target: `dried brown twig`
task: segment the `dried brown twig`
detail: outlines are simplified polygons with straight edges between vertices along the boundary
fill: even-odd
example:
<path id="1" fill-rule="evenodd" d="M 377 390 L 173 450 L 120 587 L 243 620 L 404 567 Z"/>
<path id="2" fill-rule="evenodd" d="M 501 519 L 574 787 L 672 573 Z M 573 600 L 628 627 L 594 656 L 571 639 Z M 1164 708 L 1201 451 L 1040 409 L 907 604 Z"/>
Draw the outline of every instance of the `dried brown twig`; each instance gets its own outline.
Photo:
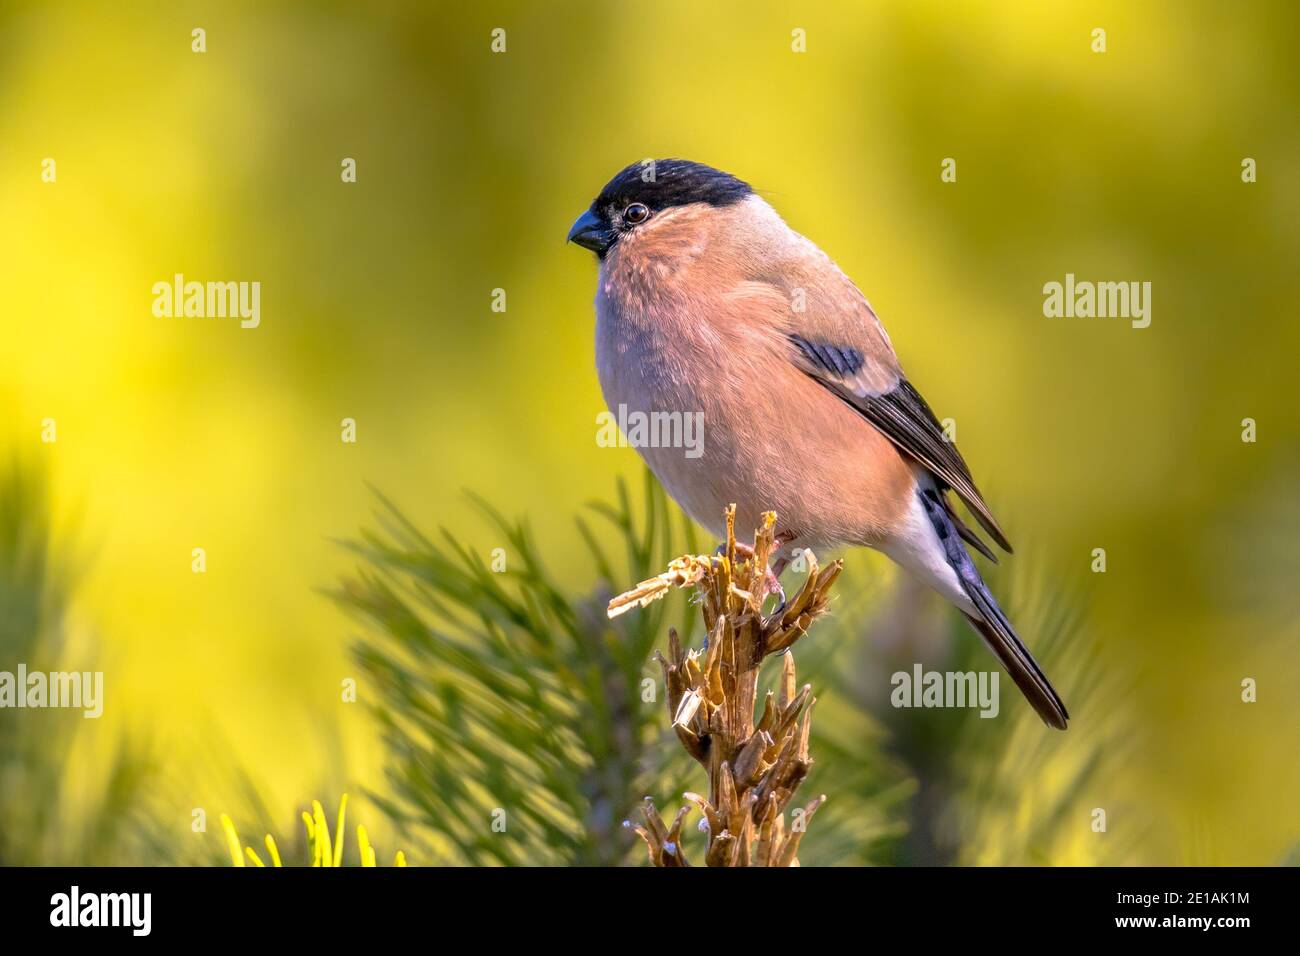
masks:
<path id="1" fill-rule="evenodd" d="M 655 652 L 665 677 L 668 712 L 682 745 L 709 773 L 709 797 L 689 792 L 683 795 L 687 802 L 667 825 L 648 797 L 642 809 L 646 825 L 633 827 L 646 843 L 654 866 L 689 866 L 681 844 L 681 829 L 692 804 L 701 810 L 709 837 L 704 861 L 711 866 L 793 866 L 803 833 L 825 794 L 792 811 L 788 827 L 785 812 L 813 763 L 808 751 L 811 710 L 815 702 L 809 685 L 796 689 L 793 655 L 784 653 L 778 690 L 766 693 L 761 716 L 755 721 L 759 671 L 765 657 L 787 651 L 826 610 L 830 588 L 842 569 L 840 560 L 821 570 L 811 552 L 805 552 L 811 569 L 801 589 L 785 606 L 765 616 L 761 605 L 775 545 L 775 514 L 766 512 L 751 549 L 749 558 L 737 563 L 733 505 L 727 509 L 727 542 L 724 556 L 686 555 L 671 562 L 668 571 L 611 600 L 608 611 L 610 618 L 653 602 L 673 588 L 693 587 L 700 596 L 708 644 L 702 650 L 684 650 L 675 629 L 669 632 L 669 659 Z"/>

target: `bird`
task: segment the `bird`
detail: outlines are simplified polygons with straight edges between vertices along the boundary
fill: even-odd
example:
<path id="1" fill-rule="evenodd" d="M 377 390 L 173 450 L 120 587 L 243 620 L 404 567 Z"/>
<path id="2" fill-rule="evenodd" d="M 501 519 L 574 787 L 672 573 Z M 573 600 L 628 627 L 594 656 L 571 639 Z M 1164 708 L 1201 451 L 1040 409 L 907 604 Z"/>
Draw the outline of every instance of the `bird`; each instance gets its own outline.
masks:
<path id="1" fill-rule="evenodd" d="M 777 575 L 799 551 L 865 546 L 880 551 L 959 609 L 1048 727 L 1065 730 L 1069 717 L 1065 705 L 995 599 L 972 559 L 971 550 L 996 562 L 995 552 L 960 518 L 949 493 L 960 500 L 987 536 L 1009 555 L 1013 548 L 981 495 L 963 458 L 916 387 L 907 379 L 883 325 L 859 288 L 817 245 L 789 227 L 769 202 L 742 179 L 704 164 L 678 158 L 635 162 L 616 174 L 572 225 L 567 240 L 596 254 L 599 266 L 595 306 L 595 366 L 605 402 L 625 413 L 703 415 L 702 453 L 691 455 L 662 442 L 638 442 L 636 449 L 667 492 L 692 519 L 721 539 L 725 534 L 725 508 L 734 503 L 741 527 L 757 527 L 763 512 L 776 512 Z"/>

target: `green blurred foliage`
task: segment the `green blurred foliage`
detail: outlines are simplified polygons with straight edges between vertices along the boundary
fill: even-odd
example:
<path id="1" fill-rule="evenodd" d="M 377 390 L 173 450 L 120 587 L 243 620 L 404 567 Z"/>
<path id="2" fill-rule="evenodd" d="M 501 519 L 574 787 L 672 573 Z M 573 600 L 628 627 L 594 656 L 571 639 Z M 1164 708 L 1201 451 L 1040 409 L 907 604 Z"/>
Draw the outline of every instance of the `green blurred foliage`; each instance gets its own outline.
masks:
<path id="1" fill-rule="evenodd" d="M 698 629 L 697 612 L 678 595 L 610 621 L 605 614 L 614 581 L 638 582 L 657 575 L 679 553 L 700 553 L 695 534 L 647 472 L 640 509 L 620 484 L 616 507 L 598 503 L 599 525 L 578 519 L 591 551 L 582 565 L 598 573 L 596 589 L 576 599 L 564 593 L 544 564 L 526 524 L 510 522 L 486 504 L 479 504 L 507 547 L 488 561 L 444 531 L 438 544 L 428 539 L 387 502 L 377 517 L 381 531 L 365 532 L 351 547 L 362 562 L 357 573 L 340 585 L 334 597 L 367 625 L 355 652 L 381 702 L 375 707 L 389 756 L 388 799 L 378 798 L 408 840 L 417 840 L 423 863 L 609 866 L 644 857 L 644 849 L 623 824 L 648 794 L 660 805 L 675 805 L 685 790 L 704 787 L 703 775 L 679 747 L 665 708 L 661 675 L 651 659 L 652 648 L 663 647 L 670 624 L 687 642 Z M 824 720 L 831 732 L 815 731 L 812 746 L 818 764 L 808 786 L 835 794 L 805 840 L 800 856 L 808 863 L 868 862 L 877 843 L 898 833 L 899 808 L 908 786 L 880 755 L 878 730 L 853 707 L 842 707 Z M 612 526 L 616 553 L 598 543 L 605 524 Z M 830 669 L 816 666 L 801 670 L 815 682 Z"/>
<path id="2" fill-rule="evenodd" d="M 20 709 L 8 706 L 0 710 L 0 866 L 120 865 L 163 862 L 172 858 L 172 851 L 151 817 L 157 810 L 149 791 L 159 772 L 154 757 L 140 740 L 107 733 L 96 719 L 85 719 L 82 709 Z M 0 472 L 0 669 L 14 675 L 21 663 L 29 674 L 65 669 L 92 670 L 99 666 L 88 635 L 72 633 L 66 616 L 76 574 L 70 546 L 53 529 L 44 476 L 32 466 L 15 457 Z"/>
<path id="3" fill-rule="evenodd" d="M 612 865 L 626 857 L 629 844 L 619 829 L 643 794 L 653 791 L 659 760 L 645 766 L 656 717 L 662 725 L 662 707 L 647 706 L 641 681 L 665 620 L 662 605 L 617 626 L 604 619 L 603 606 L 613 592 L 578 601 L 564 595 L 545 568 L 526 524 L 512 524 L 487 505 L 482 506 L 505 546 L 486 560 L 445 532 L 435 545 L 386 502 L 378 532 L 365 533 L 352 547 L 363 562 L 357 576 L 342 583 L 335 598 L 366 621 L 369 635 L 355 652 L 380 701 L 376 709 L 392 761 L 387 773 L 395 799 L 386 806 L 410 836 L 421 837 L 425 860 L 457 864 Z M 624 487 L 621 508 L 608 514 L 625 543 L 628 570 L 637 581 L 651 576 L 693 536 L 688 525 L 685 540 L 668 520 L 666 498 L 646 482 L 646 528 L 635 527 Z M 593 542 L 591 562 L 609 572 L 609 562 L 584 524 L 584 534 Z"/>
<path id="4" fill-rule="evenodd" d="M 567 516 L 641 468 L 633 452 L 596 447 L 594 417 L 603 407 L 591 360 L 593 263 L 562 240 L 570 222 L 617 168 L 648 156 L 685 155 L 745 176 L 861 284 L 885 322 L 910 376 L 941 416 L 957 419 L 960 445 L 1021 553 L 1031 545 L 1041 601 L 1086 590 L 1086 612 L 1071 632 L 1123 699 L 1110 713 L 1133 731 L 1123 761 L 1102 746 L 1092 804 L 1118 808 L 1143 862 L 1274 863 L 1300 834 L 1300 781 L 1296 579 L 1300 571 L 1300 417 L 1294 410 L 1294 358 L 1300 352 L 1298 104 L 1300 7 L 1284 1 L 1241 4 L 846 2 L 634 5 L 602 2 L 250 3 L 0 3 L 0 204 L 10 227 L 0 239 L 0 436 L 44 458 L 55 516 L 83 515 L 97 557 L 77 589 L 77 608 L 112 638 L 110 701 L 95 761 L 109 763 L 117 733 L 154 725 L 173 765 L 202 767 L 214 735 L 265 776 L 267 806 L 294 807 L 317 788 L 324 765 L 346 765 L 353 780 L 379 780 L 386 758 L 364 709 L 339 704 L 339 681 L 353 674 L 344 615 L 312 590 L 349 572 L 349 556 L 322 544 L 368 522 L 370 481 L 414 515 L 478 542 L 464 487 L 528 520 L 566 596 L 591 587 L 588 547 Z M 172 274 L 263 282 L 262 327 L 152 317 L 149 288 Z M 1041 286 L 1064 276 L 1153 282 L 1153 325 L 1043 318 Z M 213 805 L 223 785 L 186 770 L 168 816 L 186 834 L 189 808 Z M 840 591 L 892 594 L 895 572 L 870 556 L 853 556 Z M 1085 709 L 1059 748 L 1076 768 L 1093 752 Z M 870 609 L 863 601 L 842 640 L 860 647 Z M 1030 801 L 1039 777 L 1027 766 L 1008 800 Z M 1258 704 L 1239 702 L 1243 677 L 1260 680 Z M 339 182 L 342 157 L 358 159 L 358 183 Z M 1108 573 L 1089 573 L 1092 548 L 1108 549 Z M 343 417 L 358 420 L 358 444 L 338 441 Z M 42 158 L 58 159 L 58 184 L 40 182 Z M 38 443 L 43 419 L 58 420 L 58 443 Z M 210 571 L 192 575 L 188 555 L 202 545 Z M 489 52 L 492 28 L 507 29 L 508 52 Z M 189 51 L 193 27 L 207 29 L 208 53 Z M 957 159 L 958 182 L 939 181 L 942 158 Z M 1245 156 L 1258 160 L 1259 182 L 1240 181 Z M 508 312 L 490 312 L 492 289 L 507 289 Z M 807 30 L 807 53 L 790 52 L 792 28 Z M 1092 54 L 1090 32 L 1107 29 L 1108 52 Z M 1257 443 L 1239 440 L 1245 417 L 1259 422 Z M 1090 858 L 1056 846 L 1044 859 Z M 1048 635 L 1020 621 L 1031 647 Z M 341 754 L 321 752 L 336 727 Z M 845 717 L 846 752 L 860 731 Z"/>

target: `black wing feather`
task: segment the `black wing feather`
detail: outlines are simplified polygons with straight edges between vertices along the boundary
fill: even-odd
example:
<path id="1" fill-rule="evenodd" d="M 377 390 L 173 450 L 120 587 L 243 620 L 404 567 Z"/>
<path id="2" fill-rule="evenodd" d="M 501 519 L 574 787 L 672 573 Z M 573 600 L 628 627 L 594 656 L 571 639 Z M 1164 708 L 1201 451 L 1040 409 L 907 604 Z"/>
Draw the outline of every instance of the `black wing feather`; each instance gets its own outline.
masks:
<path id="1" fill-rule="evenodd" d="M 926 467 L 942 482 L 956 492 L 969 507 L 979 523 L 1001 548 L 1010 553 L 1012 547 L 980 495 L 967 466 L 954 444 L 945 438 L 942 427 L 924 399 L 906 379 L 900 378 L 894 389 L 879 395 L 859 395 L 843 381 L 846 377 L 856 374 L 863 364 L 863 356 L 858 351 L 821 343 L 814 343 L 792 334 L 791 339 L 814 370 L 810 375 L 863 415 L 905 453 Z"/>

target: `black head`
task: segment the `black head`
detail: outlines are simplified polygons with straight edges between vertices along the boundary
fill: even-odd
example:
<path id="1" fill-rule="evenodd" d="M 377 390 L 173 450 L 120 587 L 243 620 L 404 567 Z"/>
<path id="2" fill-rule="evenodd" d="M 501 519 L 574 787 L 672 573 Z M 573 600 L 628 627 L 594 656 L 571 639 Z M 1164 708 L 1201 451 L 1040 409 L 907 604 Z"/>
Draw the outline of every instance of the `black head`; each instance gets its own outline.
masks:
<path id="1" fill-rule="evenodd" d="M 607 184 L 588 210 L 575 223 L 568 236 L 568 240 L 594 251 L 602 258 L 619 238 L 666 209 L 698 202 L 721 208 L 740 201 L 754 192 L 747 183 L 729 174 L 699 163 L 676 159 L 637 162 L 622 170 Z"/>

